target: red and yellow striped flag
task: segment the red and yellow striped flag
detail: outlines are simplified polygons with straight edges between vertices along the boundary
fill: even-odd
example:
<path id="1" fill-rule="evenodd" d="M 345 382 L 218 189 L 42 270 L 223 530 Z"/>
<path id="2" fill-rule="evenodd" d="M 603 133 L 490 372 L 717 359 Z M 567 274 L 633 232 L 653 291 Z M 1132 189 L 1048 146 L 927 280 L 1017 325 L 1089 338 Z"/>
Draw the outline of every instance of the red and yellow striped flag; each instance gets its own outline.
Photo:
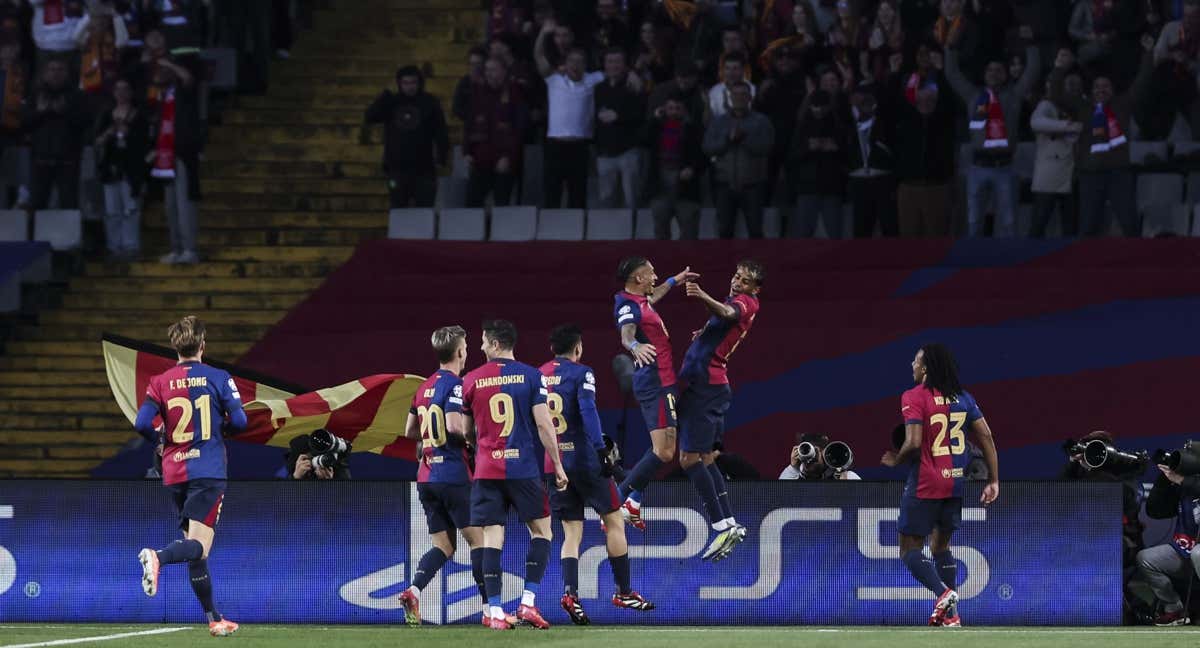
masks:
<path id="1" fill-rule="evenodd" d="M 248 420 L 247 430 L 236 437 L 238 441 L 286 448 L 293 438 L 323 428 L 352 442 L 356 452 L 364 451 L 414 461 L 416 442 L 403 437 L 405 421 L 415 392 L 425 378 L 408 374 L 376 374 L 333 387 L 312 391 L 258 375 L 234 366 L 210 361 L 205 363 L 229 371 L 241 394 Z M 102 344 L 108 380 L 117 403 L 132 425 L 145 394 L 150 378 L 176 364 L 176 354 L 170 349 L 113 335 L 105 335 Z"/>

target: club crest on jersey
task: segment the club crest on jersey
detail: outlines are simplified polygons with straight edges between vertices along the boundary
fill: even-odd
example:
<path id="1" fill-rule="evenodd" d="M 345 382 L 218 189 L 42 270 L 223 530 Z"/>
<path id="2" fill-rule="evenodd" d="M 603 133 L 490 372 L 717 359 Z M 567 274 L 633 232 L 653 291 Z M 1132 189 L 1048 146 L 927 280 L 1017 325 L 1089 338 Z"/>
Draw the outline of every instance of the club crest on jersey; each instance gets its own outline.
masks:
<path id="1" fill-rule="evenodd" d="M 943 479 L 957 478 L 962 477 L 964 473 L 962 468 L 956 468 L 952 469 L 944 468 L 941 470 Z"/>

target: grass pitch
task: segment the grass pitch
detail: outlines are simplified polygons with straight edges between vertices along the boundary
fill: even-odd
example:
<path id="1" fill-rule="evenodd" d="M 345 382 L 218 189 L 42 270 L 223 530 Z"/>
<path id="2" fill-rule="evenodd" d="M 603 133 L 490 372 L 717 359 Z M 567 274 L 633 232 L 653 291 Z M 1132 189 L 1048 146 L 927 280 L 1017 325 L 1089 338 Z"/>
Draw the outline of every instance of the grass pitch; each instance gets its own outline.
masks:
<path id="1" fill-rule="evenodd" d="M 110 646 L 186 648 L 228 643 L 239 648 L 293 648 L 310 645 L 326 648 L 413 645 L 424 648 L 468 645 L 485 641 L 488 648 L 540 646 L 570 647 L 593 646 L 609 648 L 623 645 L 653 648 L 695 648 L 714 644 L 726 648 L 842 648 L 925 648 L 936 643 L 968 643 L 973 648 L 1045 648 L 1085 644 L 1090 648 L 1153 648 L 1195 644 L 1200 637 L 1200 628 L 966 628 L 957 630 L 910 627 L 884 627 L 823 628 L 809 627 L 589 627 L 557 626 L 546 632 L 523 628 L 507 632 L 495 632 L 480 627 L 328 626 L 246 625 L 234 636 L 221 639 L 209 637 L 205 626 L 169 625 L 55 625 L 0 624 L 0 648 L 55 646 Z"/>

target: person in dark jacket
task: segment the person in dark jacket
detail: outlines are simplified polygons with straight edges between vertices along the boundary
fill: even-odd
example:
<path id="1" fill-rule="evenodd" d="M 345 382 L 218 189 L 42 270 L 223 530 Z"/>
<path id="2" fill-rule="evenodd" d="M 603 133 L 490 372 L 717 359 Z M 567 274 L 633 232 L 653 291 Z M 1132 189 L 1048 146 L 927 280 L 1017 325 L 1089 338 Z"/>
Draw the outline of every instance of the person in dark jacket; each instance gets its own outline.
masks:
<path id="1" fill-rule="evenodd" d="M 384 141 L 383 168 L 388 178 L 390 208 L 421 207 L 432 207 L 436 198 L 437 170 L 448 159 L 449 141 L 445 119 L 441 105 L 437 98 L 425 92 L 423 75 L 416 66 L 405 66 L 395 73 L 399 94 L 386 90 L 367 108 L 365 115 L 366 123 L 384 123 Z"/>
<path id="2" fill-rule="evenodd" d="M 1175 586 L 1175 581 L 1186 583 L 1200 572 L 1200 551 L 1195 547 L 1200 528 L 1200 476 L 1193 475 L 1185 476 L 1175 472 L 1165 465 L 1158 465 L 1159 475 L 1146 501 L 1146 515 L 1153 519 L 1176 519 L 1173 542 L 1147 548 L 1138 553 L 1137 562 L 1143 578 L 1162 605 L 1162 611 L 1155 620 L 1155 625 L 1162 626 L 1188 625 L 1188 613 Z"/>
<path id="3" fill-rule="evenodd" d="M 646 124 L 643 142 L 649 153 L 645 191 L 654 219 L 656 239 L 665 240 L 671 239 L 671 219 L 678 219 L 681 240 L 696 240 L 699 234 L 699 208 L 701 197 L 700 181 L 706 161 L 702 146 L 703 126 L 690 120 L 683 95 L 677 94 L 668 98 L 662 107 L 661 116 L 655 116 Z"/>
<path id="4" fill-rule="evenodd" d="M 851 96 L 853 125 L 847 132 L 846 156 L 848 172 L 848 192 L 852 205 L 854 237 L 867 238 L 872 237 L 877 222 L 884 237 L 895 237 L 899 234 L 896 210 L 895 150 L 886 115 L 880 115 L 877 97 L 864 89 L 858 89 Z"/>
<path id="5" fill-rule="evenodd" d="M 521 167 L 524 136 L 528 123 L 528 113 L 524 98 L 519 87 L 509 79 L 503 61 L 492 57 L 484 65 L 484 82 L 473 85 L 469 98 L 464 125 L 464 153 L 469 172 L 466 202 L 467 207 L 482 207 L 488 194 L 492 193 L 494 206 L 506 206 L 510 204 L 516 177 Z"/>
<path id="6" fill-rule="evenodd" d="M 799 55 L 788 48 L 780 47 L 774 54 L 772 75 L 761 83 L 755 101 L 756 109 L 768 117 L 773 125 L 776 137 L 769 161 L 765 203 L 773 204 L 776 182 L 789 154 L 792 134 L 796 124 L 796 117 L 806 94 L 806 82 Z M 789 208 L 795 205 L 798 195 L 789 184 L 785 184 L 784 201 Z"/>
<path id="7" fill-rule="evenodd" d="M 489 58 L 487 48 L 481 45 L 472 47 L 468 55 L 468 65 L 467 74 L 460 78 L 455 88 L 452 100 L 452 114 L 464 123 L 468 120 L 473 86 L 484 82 L 484 69 L 485 61 Z"/>
<path id="8" fill-rule="evenodd" d="M 622 49 L 614 48 L 605 52 L 603 60 L 605 80 L 594 88 L 595 123 L 594 134 L 599 207 L 610 208 L 619 206 L 616 197 L 618 184 L 622 187 L 625 206 L 631 208 L 636 206 L 640 176 L 640 160 L 637 138 L 645 117 L 645 103 L 640 88 L 640 77 L 630 74 L 626 61 L 626 55 Z M 631 87 L 630 79 L 635 79 L 639 87 Z"/>
<path id="9" fill-rule="evenodd" d="M 78 209 L 78 194 L 80 163 L 84 132 L 88 125 L 88 118 L 82 93 L 68 84 L 68 68 L 62 59 L 52 59 L 43 70 L 41 84 L 27 101 L 22 116 L 23 127 L 30 135 L 32 146 L 31 206 L 35 210 L 47 208 L 52 188 L 58 189 L 58 206 L 62 209 Z"/>
<path id="10" fill-rule="evenodd" d="M 656 85 L 651 92 L 648 103 L 648 112 L 654 116 L 662 118 L 662 107 L 671 96 L 678 96 L 683 102 L 690 122 L 694 124 L 703 124 L 707 103 L 707 93 L 699 84 L 698 70 L 692 61 L 684 59 L 676 63 L 675 67 L 674 78 L 668 82 Z"/>
<path id="11" fill-rule="evenodd" d="M 843 230 L 842 203 L 846 185 L 846 161 L 847 125 L 833 109 L 831 95 L 823 90 L 817 90 L 805 99 L 792 136 L 792 145 L 787 164 L 788 182 L 799 195 L 798 216 L 794 221 L 795 227 L 789 225 L 787 235 L 795 237 L 813 237 L 819 216 L 830 239 L 840 238 Z"/>
<path id="12" fill-rule="evenodd" d="M 140 252 L 140 224 L 142 192 L 148 171 L 146 157 L 150 149 L 149 122 L 144 110 L 133 103 L 133 88 L 128 80 L 118 79 L 114 85 L 114 107 L 100 114 L 93 130 L 97 134 L 94 147 L 97 153 L 97 175 L 103 186 L 105 201 L 105 218 L 106 246 L 109 254 L 121 260 L 133 260 Z"/>
<path id="13" fill-rule="evenodd" d="M 906 98 L 897 102 L 897 120 L 895 141 L 899 232 L 902 237 L 943 237 L 949 234 L 949 211 L 950 187 L 954 174 L 955 145 L 954 104 L 949 96 L 949 90 L 932 81 L 927 81 L 916 91 L 912 104 Z"/>

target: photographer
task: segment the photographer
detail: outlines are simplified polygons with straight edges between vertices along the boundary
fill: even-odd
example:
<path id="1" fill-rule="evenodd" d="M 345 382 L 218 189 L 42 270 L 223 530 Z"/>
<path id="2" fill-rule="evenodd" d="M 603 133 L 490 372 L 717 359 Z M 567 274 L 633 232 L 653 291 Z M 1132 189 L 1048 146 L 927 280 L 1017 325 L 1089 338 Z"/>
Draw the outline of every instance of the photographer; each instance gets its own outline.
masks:
<path id="1" fill-rule="evenodd" d="M 1156 626 L 1176 626 L 1189 624 L 1188 612 L 1174 583 L 1187 581 L 1190 592 L 1192 575 L 1200 569 L 1200 551 L 1193 551 L 1200 528 L 1200 476 L 1192 474 L 1193 470 L 1177 465 L 1176 471 L 1160 462 L 1157 466 L 1160 473 L 1146 501 L 1146 514 L 1153 519 L 1176 519 L 1173 542 L 1144 549 L 1137 554 L 1137 564 L 1143 579 L 1162 604 L 1162 611 L 1153 619 Z"/>
<path id="2" fill-rule="evenodd" d="M 825 449 L 831 444 L 829 436 L 809 433 L 801 435 L 799 439 L 800 443 L 792 448 L 789 465 L 784 468 L 779 477 L 780 480 L 860 480 L 859 476 L 850 469 L 837 470 L 827 464 L 825 460 Z"/>
<path id="3" fill-rule="evenodd" d="M 1064 444 L 1064 449 L 1069 459 L 1058 479 L 1066 481 L 1109 481 L 1122 483 L 1123 535 L 1123 563 L 1127 579 L 1134 570 L 1138 553 L 1143 547 L 1142 535 L 1144 529 L 1139 517 L 1141 504 L 1139 494 L 1139 483 L 1144 472 L 1145 465 L 1127 468 L 1119 466 L 1115 469 L 1107 467 L 1092 468 L 1087 465 L 1082 448 L 1091 442 L 1101 441 L 1109 445 L 1115 445 L 1115 436 L 1105 431 L 1094 431 L 1076 441 L 1070 440 Z"/>
<path id="4" fill-rule="evenodd" d="M 286 460 L 287 474 L 291 480 L 350 480 L 351 476 L 348 465 L 349 444 L 325 430 L 316 430 L 312 435 L 302 435 L 292 439 Z M 332 443 L 322 439 L 333 439 Z"/>

